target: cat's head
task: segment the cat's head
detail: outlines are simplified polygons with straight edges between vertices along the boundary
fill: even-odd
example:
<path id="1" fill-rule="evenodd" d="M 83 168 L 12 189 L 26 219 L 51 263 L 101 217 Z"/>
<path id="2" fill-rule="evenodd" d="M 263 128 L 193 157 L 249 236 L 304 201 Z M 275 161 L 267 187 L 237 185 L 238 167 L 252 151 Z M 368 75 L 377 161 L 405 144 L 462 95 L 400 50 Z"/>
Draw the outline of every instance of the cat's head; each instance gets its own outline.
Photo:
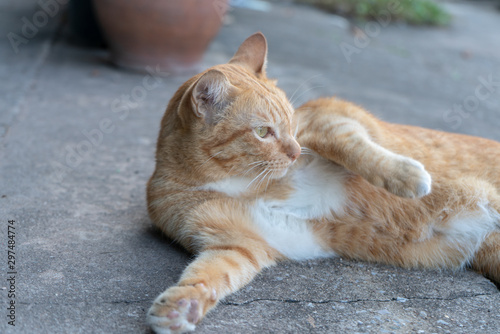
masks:
<path id="1" fill-rule="evenodd" d="M 216 66 L 194 77 L 181 87 L 172 100 L 162 123 L 162 130 L 169 139 L 177 141 L 179 149 L 184 150 L 180 156 L 191 164 L 192 168 L 217 179 L 229 176 L 242 176 L 253 178 L 259 175 L 271 178 L 279 178 L 285 175 L 287 170 L 296 160 L 300 154 L 300 147 L 295 138 L 297 127 L 293 118 L 294 110 L 283 91 L 276 87 L 275 81 L 267 79 L 265 71 L 267 52 L 267 43 L 265 37 L 259 32 L 245 40 L 229 63 Z"/>

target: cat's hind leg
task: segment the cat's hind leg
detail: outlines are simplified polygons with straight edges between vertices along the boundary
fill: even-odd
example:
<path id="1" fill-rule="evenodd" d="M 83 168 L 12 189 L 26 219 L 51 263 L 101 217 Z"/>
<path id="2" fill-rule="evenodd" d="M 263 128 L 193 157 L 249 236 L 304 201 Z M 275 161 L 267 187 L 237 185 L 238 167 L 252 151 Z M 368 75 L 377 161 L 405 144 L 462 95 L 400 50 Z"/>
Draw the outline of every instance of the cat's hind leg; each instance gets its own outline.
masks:
<path id="1" fill-rule="evenodd" d="M 496 195 L 491 203 L 492 211 L 493 209 L 496 217 L 496 230 L 489 234 L 482 243 L 479 249 L 475 255 L 472 264 L 472 268 L 495 282 L 500 289 L 500 195 Z"/>
<path id="2" fill-rule="evenodd" d="M 498 206 L 499 202 L 496 192 L 489 183 L 478 179 L 471 178 L 459 180 L 447 187 L 436 187 L 436 192 L 440 194 L 444 193 L 449 197 L 447 204 L 442 210 L 437 220 L 428 226 L 427 238 L 408 244 L 404 251 L 403 261 L 409 266 L 461 268 L 472 266 L 472 268 L 500 284 L 500 212 Z M 433 202 L 434 198 L 428 198 L 429 202 Z"/>
<path id="3" fill-rule="evenodd" d="M 390 198 L 388 194 L 383 193 L 376 196 L 370 196 L 354 205 L 364 209 L 365 218 L 360 220 L 357 214 L 349 219 L 339 218 L 340 223 L 334 224 L 335 230 L 331 245 L 332 249 L 343 256 L 377 262 L 381 262 L 409 268 L 439 268 L 462 269 L 470 265 L 474 266 L 476 270 L 481 270 L 480 266 L 495 263 L 498 270 L 498 260 L 492 260 L 493 249 L 499 245 L 497 236 L 500 231 L 500 216 L 497 208 L 496 191 L 488 182 L 473 178 L 464 178 L 457 180 L 445 180 L 436 178 L 433 193 L 419 200 L 407 200 Z M 355 194 L 362 194 L 364 180 L 357 182 L 353 179 L 350 184 Z M 387 203 L 398 201 L 391 206 Z M 488 266 L 489 273 L 494 271 Z"/>
<path id="4" fill-rule="evenodd" d="M 488 235 L 485 239 L 475 256 L 471 267 L 496 283 L 500 288 L 500 231 L 495 231 Z"/>

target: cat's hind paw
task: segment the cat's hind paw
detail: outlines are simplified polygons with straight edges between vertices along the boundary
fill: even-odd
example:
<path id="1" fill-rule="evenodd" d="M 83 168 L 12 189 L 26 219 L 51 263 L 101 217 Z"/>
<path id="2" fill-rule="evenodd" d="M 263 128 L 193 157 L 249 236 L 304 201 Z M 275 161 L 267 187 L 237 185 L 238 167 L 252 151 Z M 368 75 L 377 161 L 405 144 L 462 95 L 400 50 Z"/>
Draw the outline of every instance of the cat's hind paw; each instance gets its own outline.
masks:
<path id="1" fill-rule="evenodd" d="M 197 323 L 202 319 L 203 300 L 207 298 L 207 290 L 203 284 L 198 284 L 194 286 L 179 286 L 170 288 L 159 296 L 155 301 L 153 305 L 148 312 L 147 317 L 147 322 L 157 334 L 179 334 L 194 331 Z"/>

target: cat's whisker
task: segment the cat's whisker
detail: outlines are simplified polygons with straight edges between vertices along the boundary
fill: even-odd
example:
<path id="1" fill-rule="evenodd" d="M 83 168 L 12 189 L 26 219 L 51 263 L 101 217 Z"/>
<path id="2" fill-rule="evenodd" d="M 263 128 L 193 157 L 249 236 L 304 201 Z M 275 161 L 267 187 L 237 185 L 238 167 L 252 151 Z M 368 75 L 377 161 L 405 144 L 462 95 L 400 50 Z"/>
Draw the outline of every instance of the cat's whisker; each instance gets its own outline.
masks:
<path id="1" fill-rule="evenodd" d="M 252 184 L 253 183 L 264 173 L 266 172 L 267 168 L 265 168 L 262 172 L 255 177 L 247 186 L 246 188 L 248 189 Z"/>
<path id="2" fill-rule="evenodd" d="M 249 163 L 249 167 L 251 165 L 263 163 L 265 161 L 263 160 L 259 161 L 258 161 L 251 163 Z"/>
<path id="3" fill-rule="evenodd" d="M 265 182 L 266 178 L 271 174 L 273 169 L 268 169 L 265 175 L 263 176 L 261 181 L 261 185 Z"/>
<path id="4" fill-rule="evenodd" d="M 260 163 L 252 167 L 246 171 L 244 172 L 242 176 L 244 176 L 248 174 L 249 172 L 255 168 L 259 167 L 265 164 L 265 161 L 261 161 Z"/>
<path id="5" fill-rule="evenodd" d="M 216 156 L 222 153 L 224 151 L 220 151 L 212 155 L 204 162 L 199 166 L 195 169 L 198 170 L 204 165 L 207 163 Z"/>
<path id="6" fill-rule="evenodd" d="M 289 102 L 293 105 L 294 105 L 297 100 L 306 93 L 314 89 L 321 88 L 325 86 L 319 85 L 317 86 L 313 86 L 309 88 L 304 91 L 299 95 L 295 98 L 295 100 Z"/>
<path id="7" fill-rule="evenodd" d="M 299 126 L 298 121 L 294 132 L 293 138 L 296 139 L 297 137 L 298 132 L 299 128 Z"/>
<path id="8" fill-rule="evenodd" d="M 273 178 L 275 171 L 276 170 L 271 170 L 271 173 L 269 177 L 265 188 L 264 193 L 267 193 L 267 190 L 271 180 Z"/>
<path id="9" fill-rule="evenodd" d="M 267 175 L 270 173 L 270 170 L 267 165 L 265 171 L 264 175 L 261 176 L 257 184 L 257 189 L 260 189 L 262 185 L 265 180 Z"/>
<path id="10" fill-rule="evenodd" d="M 227 173 L 226 172 L 225 179 L 227 177 L 236 166 L 237 165 L 233 165 Z"/>
<path id="11" fill-rule="evenodd" d="M 266 166 L 266 172 L 261 178 L 258 182 L 257 186 L 256 187 L 257 190 L 259 190 L 264 182 L 266 178 L 272 170 L 267 168 Z"/>
<path id="12" fill-rule="evenodd" d="M 268 182 L 270 177 L 274 169 L 273 167 L 267 166 L 266 169 L 267 171 L 263 176 L 260 181 L 260 183 L 258 187 L 258 189 L 260 189 L 262 185 L 263 185 L 267 178 Z"/>
<path id="13" fill-rule="evenodd" d="M 301 154 L 304 155 L 312 155 L 310 156 L 314 155 L 315 152 L 312 150 L 306 147 L 301 147 Z"/>
<path id="14" fill-rule="evenodd" d="M 306 84 L 313 79 L 318 78 L 316 77 L 322 76 L 322 74 L 318 74 L 313 76 L 303 81 L 296 89 L 292 95 L 289 100 L 292 101 L 293 101 L 294 97 L 299 90 L 300 89 Z M 290 103 L 293 105 L 293 102 Z"/>

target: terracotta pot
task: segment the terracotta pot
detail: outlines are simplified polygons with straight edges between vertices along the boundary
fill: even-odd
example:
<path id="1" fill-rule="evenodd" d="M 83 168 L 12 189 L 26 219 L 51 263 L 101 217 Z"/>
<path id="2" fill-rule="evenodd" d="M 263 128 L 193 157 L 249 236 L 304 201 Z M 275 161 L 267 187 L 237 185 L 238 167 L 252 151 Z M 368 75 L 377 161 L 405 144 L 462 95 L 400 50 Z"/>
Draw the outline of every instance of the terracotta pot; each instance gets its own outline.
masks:
<path id="1" fill-rule="evenodd" d="M 220 28 L 229 0 L 94 0 L 94 4 L 100 24 L 110 47 L 112 61 L 117 65 L 137 70 L 144 70 L 148 67 L 160 67 L 163 72 L 177 73 L 196 70 L 205 50 Z"/>

